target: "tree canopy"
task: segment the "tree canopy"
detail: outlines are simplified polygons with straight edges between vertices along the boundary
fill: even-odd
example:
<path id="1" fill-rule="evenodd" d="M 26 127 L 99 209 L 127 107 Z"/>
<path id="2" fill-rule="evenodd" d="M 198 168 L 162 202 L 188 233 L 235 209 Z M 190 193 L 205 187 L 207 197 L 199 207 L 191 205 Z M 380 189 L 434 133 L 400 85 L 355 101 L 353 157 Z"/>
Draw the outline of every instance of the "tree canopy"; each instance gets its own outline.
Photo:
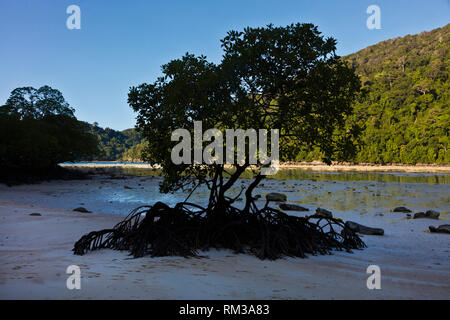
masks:
<path id="1" fill-rule="evenodd" d="M 340 220 L 318 214 L 307 217 L 291 216 L 269 206 L 269 200 L 259 209 L 251 192 L 265 176 L 266 163 L 252 164 L 252 139 L 242 141 L 248 152 L 243 152 L 233 142 L 219 138 L 224 130 L 279 130 L 281 159 L 303 148 L 315 146 L 323 152 L 325 161 L 346 157 L 354 153 L 354 140 L 358 131 L 346 122 L 352 111 L 351 103 L 358 93 L 361 84 L 352 69 L 335 54 L 336 40 L 322 37 L 315 26 L 308 24 L 296 24 L 285 27 L 246 28 L 243 32 L 232 31 L 222 40 L 223 58 L 219 64 L 208 62 L 206 57 L 187 54 L 162 66 L 163 75 L 151 84 L 142 84 L 130 89 L 128 102 L 138 114 L 137 125 L 148 144 L 144 148 L 147 160 L 162 165 L 164 180 L 161 186 L 161 191 L 168 192 L 189 186 L 204 184 L 210 189 L 208 205 L 204 207 L 186 201 L 178 203 L 172 208 L 161 202 L 137 208 L 113 228 L 90 232 L 79 239 L 73 247 L 74 254 L 82 255 L 91 250 L 106 248 L 129 251 L 134 257 L 175 255 L 192 256 L 210 247 L 231 249 L 237 252 L 248 252 L 262 259 L 276 259 L 283 256 L 304 257 L 308 254 L 325 254 L 333 250 L 349 250 L 366 247 L 362 240 Z M 171 134 L 182 129 L 189 136 L 194 136 L 194 147 L 183 150 L 190 161 L 181 162 L 173 161 L 172 152 L 175 146 Z M 254 179 L 246 188 L 243 209 L 233 205 L 245 188 L 237 196 L 229 191 L 246 169 L 253 169 Z M 227 150 L 227 163 L 235 169 L 230 170 L 218 155 L 220 148 L 214 148 L 215 161 L 200 162 L 212 139 Z M 207 132 L 197 132 L 196 127 L 200 124 Z M 206 138 L 208 130 L 213 128 L 217 131 Z"/>
<path id="2" fill-rule="evenodd" d="M 15 170 L 44 170 L 55 167 L 58 163 L 91 157 L 97 153 L 97 139 L 87 131 L 87 126 L 75 118 L 74 111 L 65 100 L 61 92 L 48 86 L 44 86 L 36 90 L 31 87 L 18 88 L 13 90 L 5 105 L 0 107 L 0 165 L 2 171 Z"/>
<path id="3" fill-rule="evenodd" d="M 148 141 L 146 161 L 162 164 L 165 179 L 162 187 L 162 191 L 173 191 L 193 181 L 207 182 L 207 177 L 221 177 L 224 173 L 224 164 L 201 166 L 185 164 L 177 165 L 172 162 L 170 151 L 176 143 L 170 141 L 172 132 L 180 127 L 193 133 L 194 121 L 202 121 L 203 128 L 232 129 L 278 129 L 280 133 L 280 160 L 287 160 L 301 150 L 316 147 L 322 152 L 324 161 L 349 158 L 355 151 L 355 139 L 359 129 L 345 121 L 352 113 L 352 103 L 359 91 L 360 81 L 351 68 L 335 54 L 336 42 L 333 38 L 324 38 L 313 24 L 294 24 L 284 27 L 246 28 L 243 32 L 231 31 L 221 41 L 224 52 L 222 62 L 215 64 L 207 61 L 206 57 L 187 54 L 162 66 L 163 75 L 151 84 L 142 84 L 130 89 L 128 103 L 138 113 L 137 126 Z M 234 164 L 235 172 L 229 181 L 234 181 L 251 164 L 247 161 L 243 164 Z M 222 196 L 232 183 L 225 183 L 220 186 Z M 255 175 L 262 179 L 257 169 Z"/>
<path id="4" fill-rule="evenodd" d="M 5 105 L 1 109 L 2 114 L 15 114 L 21 119 L 42 119 L 51 115 L 64 115 L 70 117 L 74 117 L 74 109 L 70 107 L 59 90 L 51 88 L 52 87 L 46 85 L 37 89 L 30 87 L 23 87 L 14 89 L 11 93 Z"/>

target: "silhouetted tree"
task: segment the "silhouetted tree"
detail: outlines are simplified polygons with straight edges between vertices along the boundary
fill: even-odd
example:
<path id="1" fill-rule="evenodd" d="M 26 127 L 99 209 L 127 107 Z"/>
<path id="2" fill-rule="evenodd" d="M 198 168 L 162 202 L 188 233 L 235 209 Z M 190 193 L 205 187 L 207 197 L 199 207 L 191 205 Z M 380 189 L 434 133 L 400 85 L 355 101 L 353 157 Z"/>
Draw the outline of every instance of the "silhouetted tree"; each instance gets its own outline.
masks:
<path id="1" fill-rule="evenodd" d="M 74 115 L 74 111 L 65 100 L 59 91 L 48 86 L 44 86 L 36 90 L 31 87 L 18 88 L 13 90 L 5 105 L 0 107 L 0 166 L 3 174 L 16 170 L 27 170 L 35 173 L 44 172 L 55 167 L 58 163 L 91 157 L 98 152 L 96 137 L 89 133 L 85 123 L 78 121 Z"/>
<path id="2" fill-rule="evenodd" d="M 233 249 L 238 252 L 250 252 L 261 258 L 275 259 L 283 255 L 304 257 L 306 253 L 325 253 L 332 249 L 363 248 L 363 242 L 339 220 L 313 216 L 306 218 L 290 216 L 267 205 L 258 209 L 252 192 L 264 177 L 262 164 L 252 166 L 247 153 L 243 162 L 232 164 L 233 170 L 220 163 L 199 165 L 194 162 L 183 164 L 172 163 L 171 151 L 177 142 L 170 141 L 174 130 L 183 128 L 193 133 L 195 121 L 201 121 L 204 129 L 217 128 L 223 132 L 227 129 L 278 129 L 280 133 L 280 160 L 287 159 L 304 148 L 318 147 L 323 154 L 323 160 L 329 163 L 332 159 L 345 159 L 355 153 L 354 141 L 359 129 L 346 125 L 346 119 L 353 111 L 351 104 L 360 89 L 359 79 L 350 68 L 335 54 L 336 42 L 333 38 L 323 38 L 313 24 L 295 24 L 285 27 L 247 28 L 242 32 L 232 31 L 222 40 L 223 58 L 220 64 L 209 63 L 204 56 L 196 57 L 190 53 L 161 67 L 164 75 L 151 84 L 144 84 L 130 89 L 128 103 L 138 113 L 137 126 L 148 143 L 145 147 L 146 160 L 162 165 L 164 179 L 160 191 L 168 192 L 204 184 L 211 190 L 207 209 L 184 201 L 173 208 L 159 202 L 153 206 L 138 208 L 124 221 L 114 228 L 91 233 L 83 237 L 75 244 L 74 251 L 78 255 L 90 250 L 106 247 L 129 251 L 136 257 L 148 254 L 155 256 L 176 254 L 186 256 L 195 254 L 196 250 L 212 247 Z M 242 210 L 233 206 L 240 194 L 231 196 L 230 190 L 244 172 L 251 168 L 255 178 L 245 189 L 245 203 Z M 189 159 L 194 159 L 193 149 Z M 234 160 L 237 152 L 235 147 Z"/>

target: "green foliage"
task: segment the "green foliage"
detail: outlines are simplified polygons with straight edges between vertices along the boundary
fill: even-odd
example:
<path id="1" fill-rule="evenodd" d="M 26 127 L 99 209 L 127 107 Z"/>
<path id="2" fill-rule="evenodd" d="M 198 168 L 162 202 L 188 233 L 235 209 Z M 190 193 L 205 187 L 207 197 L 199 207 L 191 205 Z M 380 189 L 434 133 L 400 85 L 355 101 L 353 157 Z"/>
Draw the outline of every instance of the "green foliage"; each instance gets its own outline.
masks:
<path id="1" fill-rule="evenodd" d="M 5 105 L 0 109 L 0 115 L 5 114 L 14 114 L 18 115 L 20 119 L 42 119 L 50 115 L 65 115 L 70 117 L 74 117 L 74 109 L 70 108 L 60 91 L 47 86 L 43 86 L 38 89 L 31 87 L 23 87 L 14 89 L 11 93 Z"/>
<path id="2" fill-rule="evenodd" d="M 177 142 L 171 142 L 171 133 L 180 128 L 193 132 L 193 121 L 202 121 L 204 130 L 211 128 L 224 129 L 280 129 L 280 155 L 285 161 L 305 148 L 310 149 L 314 146 L 320 150 L 324 161 L 346 159 L 354 153 L 357 130 L 346 121 L 352 112 L 351 104 L 360 88 L 359 80 L 351 68 L 335 54 L 336 41 L 331 38 L 324 38 L 313 24 L 294 24 L 286 27 L 247 28 L 242 32 L 232 31 L 221 41 L 224 52 L 223 61 L 217 65 L 207 61 L 205 57 L 187 54 L 180 59 L 173 60 L 162 67 L 163 76 L 152 84 L 144 84 L 130 89 L 128 103 L 138 113 L 137 124 L 148 143 L 146 160 L 162 164 L 165 178 L 162 191 L 171 191 L 183 186 L 192 176 L 200 182 L 208 176 L 222 176 L 223 165 L 199 166 L 186 164 L 177 166 L 171 161 L 170 151 Z M 238 177 L 243 167 L 248 167 L 248 159 L 243 166 L 236 165 Z"/>
<path id="3" fill-rule="evenodd" d="M 97 151 L 97 142 L 94 136 L 88 133 L 86 125 L 76 119 L 73 115 L 73 111 L 65 101 L 61 93 L 57 90 L 44 86 L 37 90 L 31 87 L 15 89 L 5 105 L 0 107 L 0 166 L 2 170 L 18 169 L 37 170 L 46 169 L 56 166 L 59 162 L 72 161 L 93 156 Z"/>
<path id="4" fill-rule="evenodd" d="M 97 137 L 100 151 L 97 160 L 106 161 L 133 160 L 143 159 L 140 153 L 138 153 L 142 149 L 137 146 L 142 142 L 142 138 L 139 132 L 134 129 L 128 129 L 121 131 L 114 130 L 108 127 L 104 129 L 100 127 L 95 122 L 93 125 L 86 123 L 89 132 L 93 134 Z M 132 154 L 128 152 L 131 147 L 133 149 Z"/>
<path id="5" fill-rule="evenodd" d="M 363 88 L 366 93 L 365 97 L 355 104 L 355 114 L 352 120 L 365 127 L 361 138 L 363 143 L 362 147 L 355 159 L 359 162 L 382 163 L 403 163 L 407 164 L 426 163 L 450 163 L 449 141 L 450 121 L 450 89 L 449 74 L 450 24 L 441 28 L 415 35 L 388 40 L 362 50 L 345 58 L 355 69 L 363 84 Z"/>
<path id="6" fill-rule="evenodd" d="M 124 153 L 122 157 L 124 161 L 134 162 L 138 162 L 143 161 L 141 160 L 145 158 L 145 151 L 148 147 L 148 142 L 146 141 L 141 142 L 141 143 L 134 145 L 126 151 Z"/>

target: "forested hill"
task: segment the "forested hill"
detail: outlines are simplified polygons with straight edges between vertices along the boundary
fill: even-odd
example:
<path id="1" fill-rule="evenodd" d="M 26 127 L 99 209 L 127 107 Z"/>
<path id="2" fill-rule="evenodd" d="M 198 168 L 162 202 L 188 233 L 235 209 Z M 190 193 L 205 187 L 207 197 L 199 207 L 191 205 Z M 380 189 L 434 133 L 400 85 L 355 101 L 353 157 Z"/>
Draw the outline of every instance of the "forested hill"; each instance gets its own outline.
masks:
<path id="1" fill-rule="evenodd" d="M 110 128 L 100 128 L 97 123 L 92 124 L 88 124 L 89 130 L 90 132 L 95 134 L 99 141 L 99 146 L 101 154 L 98 156 L 96 160 L 107 161 L 132 160 L 136 160 L 136 156 L 135 158 L 129 156 L 130 152 L 135 149 L 142 141 L 141 135 L 134 129 L 128 129 L 121 131 L 114 130 Z"/>
<path id="2" fill-rule="evenodd" d="M 384 41 L 343 58 L 353 66 L 360 77 L 366 96 L 355 104 L 355 118 L 363 128 L 361 150 L 356 157 L 355 162 L 378 163 L 403 163 L 407 164 L 424 163 L 450 163 L 449 139 L 450 123 L 450 86 L 449 77 L 450 25 L 427 32 Z M 141 158 L 141 153 L 145 146 L 140 135 L 133 129 L 117 131 L 108 128 L 103 129 L 94 124 L 89 127 L 99 137 L 101 150 L 103 154 L 99 160 L 120 160 L 135 161 Z M 320 160 L 322 156 L 316 151 L 299 154 L 295 160 L 302 161 Z"/>
<path id="3" fill-rule="evenodd" d="M 381 163 L 450 163 L 449 139 L 450 123 L 450 84 L 449 79 L 450 23 L 444 27 L 427 32 L 384 41 L 345 57 L 356 70 L 367 93 L 367 97 L 355 105 L 357 119 L 366 126 L 362 138 L 364 144 L 356 160 L 360 162 Z"/>

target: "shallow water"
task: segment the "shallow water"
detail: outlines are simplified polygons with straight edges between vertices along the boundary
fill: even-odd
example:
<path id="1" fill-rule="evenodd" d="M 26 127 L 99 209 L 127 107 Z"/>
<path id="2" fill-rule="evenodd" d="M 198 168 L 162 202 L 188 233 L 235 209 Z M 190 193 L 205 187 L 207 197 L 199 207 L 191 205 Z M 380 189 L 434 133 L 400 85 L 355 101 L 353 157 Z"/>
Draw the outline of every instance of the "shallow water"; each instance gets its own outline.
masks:
<path id="1" fill-rule="evenodd" d="M 405 214 L 391 213 L 392 209 L 398 206 L 405 206 L 416 212 L 431 209 L 440 211 L 442 219 L 446 219 L 450 205 L 450 178 L 449 174 L 359 172 L 316 172 L 300 169 L 281 170 L 275 178 L 267 179 L 256 189 L 255 194 L 261 194 L 263 200 L 266 193 L 281 192 L 287 194 L 289 202 L 297 203 L 310 209 L 309 215 L 318 207 L 328 208 L 337 217 L 348 219 L 357 215 L 370 215 L 383 214 L 395 221 L 405 219 Z M 124 215 L 137 206 L 153 204 L 159 200 L 173 205 L 187 198 L 188 192 L 178 192 L 174 194 L 159 194 L 159 184 L 162 180 L 155 170 L 140 168 L 125 168 L 115 167 L 100 170 L 112 175 L 117 179 L 113 179 L 108 175 L 95 175 L 92 180 L 44 182 L 40 184 L 9 187 L 0 184 L 0 199 L 27 203 L 42 206 L 71 209 L 81 206 L 98 213 L 110 213 Z M 188 200 L 204 206 L 208 199 L 208 191 L 204 188 L 199 188 Z M 236 194 L 241 190 L 240 185 L 246 185 L 251 181 L 243 177 L 236 185 L 231 194 Z M 260 200 L 258 204 L 263 206 L 266 201 Z M 239 207 L 244 202 L 237 202 Z M 306 214 L 302 213 L 289 212 L 293 214 Z M 125 174 L 133 176 L 120 177 Z M 92 172 L 93 168 L 85 168 Z"/>

